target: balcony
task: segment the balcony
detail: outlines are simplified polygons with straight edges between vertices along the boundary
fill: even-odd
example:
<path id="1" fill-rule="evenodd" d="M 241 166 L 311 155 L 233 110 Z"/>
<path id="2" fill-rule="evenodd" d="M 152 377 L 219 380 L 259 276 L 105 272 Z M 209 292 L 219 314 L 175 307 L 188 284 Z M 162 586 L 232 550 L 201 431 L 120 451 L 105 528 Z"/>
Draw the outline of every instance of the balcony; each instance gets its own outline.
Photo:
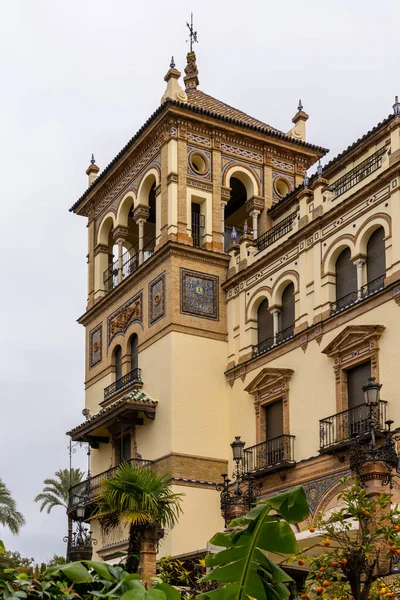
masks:
<path id="1" fill-rule="evenodd" d="M 331 315 L 336 314 L 356 304 L 365 300 L 383 289 L 384 285 L 385 275 L 382 275 L 377 278 L 369 282 L 361 288 L 360 292 L 354 291 L 338 299 L 330 304 Z"/>
<path id="2" fill-rule="evenodd" d="M 257 246 L 259 251 L 263 250 L 288 233 L 293 229 L 293 224 L 295 220 L 297 215 L 297 210 L 286 217 L 278 223 L 265 233 L 258 237 L 257 242 Z"/>
<path id="3" fill-rule="evenodd" d="M 244 449 L 244 470 L 245 474 L 250 474 L 261 475 L 267 472 L 276 471 L 294 466 L 294 441 L 295 437 L 291 435 L 282 435 L 248 448 Z"/>
<path id="4" fill-rule="evenodd" d="M 252 359 L 267 352 L 273 348 L 291 339 L 294 335 L 294 325 L 292 325 L 277 333 L 276 338 L 272 337 L 266 339 L 259 343 L 260 344 L 252 346 Z"/>
<path id="5" fill-rule="evenodd" d="M 139 262 L 139 243 L 137 243 L 122 254 L 121 269 L 119 266 L 119 261 L 117 258 L 104 273 L 103 276 L 104 287 L 105 291 L 110 292 L 124 280 L 136 271 L 140 265 Z M 144 236 L 143 243 L 143 263 L 149 259 L 154 253 L 156 239 L 155 228 L 153 228 Z"/>
<path id="6" fill-rule="evenodd" d="M 129 373 L 118 379 L 113 383 L 104 389 L 104 402 L 105 402 L 113 398 L 120 393 L 128 390 L 134 387 L 140 387 L 143 383 L 141 379 L 141 369 L 137 368 L 129 372 Z"/>
<path id="7" fill-rule="evenodd" d="M 351 438 L 355 436 L 363 435 L 367 436 L 370 432 L 369 418 L 369 408 L 366 404 L 362 404 L 351 409 L 346 410 L 321 420 L 320 421 L 320 453 L 332 453 L 348 446 Z M 386 414 L 386 401 L 380 400 L 377 409 L 378 413 L 376 421 L 378 424 L 377 432 L 385 430 Z"/>
<path id="8" fill-rule="evenodd" d="M 330 188 L 337 198 L 338 197 L 356 185 L 361 181 L 380 168 L 382 164 L 382 158 L 388 147 L 385 146 L 343 176 L 331 184 L 330 183 Z"/>
<path id="9" fill-rule="evenodd" d="M 101 487 L 104 481 L 113 477 L 118 466 L 115 466 L 78 484 L 69 488 L 68 513 L 75 511 L 78 506 L 88 507 L 98 498 Z M 139 466 L 150 467 L 153 461 L 140 459 L 131 459 L 127 462 L 134 466 Z"/>

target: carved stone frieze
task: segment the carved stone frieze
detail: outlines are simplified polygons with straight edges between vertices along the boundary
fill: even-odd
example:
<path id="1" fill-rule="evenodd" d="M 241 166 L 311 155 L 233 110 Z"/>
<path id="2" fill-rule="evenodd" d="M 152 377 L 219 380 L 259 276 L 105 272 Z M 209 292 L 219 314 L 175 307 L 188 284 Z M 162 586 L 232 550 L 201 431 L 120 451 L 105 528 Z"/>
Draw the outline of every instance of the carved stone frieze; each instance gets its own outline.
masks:
<path id="1" fill-rule="evenodd" d="M 107 321 L 108 337 L 108 345 L 116 335 L 125 333 L 128 327 L 134 322 L 138 322 L 142 324 L 143 317 L 142 302 L 142 291 L 133 297 L 108 317 Z"/>

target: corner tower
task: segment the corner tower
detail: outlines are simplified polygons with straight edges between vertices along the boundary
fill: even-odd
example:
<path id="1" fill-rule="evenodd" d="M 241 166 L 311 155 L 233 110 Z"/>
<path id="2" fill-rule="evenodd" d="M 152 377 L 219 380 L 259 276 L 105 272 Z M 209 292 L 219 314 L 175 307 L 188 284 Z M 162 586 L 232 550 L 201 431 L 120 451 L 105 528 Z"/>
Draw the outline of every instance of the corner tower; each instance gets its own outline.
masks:
<path id="1" fill-rule="evenodd" d="M 180 74 L 173 61 L 165 78 L 167 86 L 159 107 L 101 174 L 94 163 L 88 168 L 89 187 L 70 210 L 88 219 L 88 301 L 86 311 L 79 320 L 86 330 L 85 421 L 68 432 L 73 441 L 87 442 L 91 448 L 91 479 L 83 486 L 71 490 L 70 513 L 74 518 L 78 504 L 93 505 L 103 479 L 110 476 L 121 461 L 144 462 L 157 471 L 172 473 L 175 488 L 185 493 L 181 523 L 161 542 L 161 554 L 179 555 L 204 547 L 214 532 L 223 526 L 216 483 L 226 470 L 231 430 L 229 412 L 231 390 L 224 373 L 228 362 L 228 329 L 227 304 L 223 287 L 231 259 L 239 270 L 246 267 L 248 256 L 255 254 L 257 239 L 272 226 L 267 209 L 302 182 L 307 168 L 324 154 L 324 149 L 308 143 L 294 135 L 286 134 L 220 101 L 198 89 L 199 81 L 195 52 L 189 52 L 185 72 L 185 90 L 179 84 Z M 98 523 L 92 522 L 98 557 L 109 560 L 124 548 L 126 533 L 103 534 Z M 244 233 L 244 245 L 235 242 Z"/>

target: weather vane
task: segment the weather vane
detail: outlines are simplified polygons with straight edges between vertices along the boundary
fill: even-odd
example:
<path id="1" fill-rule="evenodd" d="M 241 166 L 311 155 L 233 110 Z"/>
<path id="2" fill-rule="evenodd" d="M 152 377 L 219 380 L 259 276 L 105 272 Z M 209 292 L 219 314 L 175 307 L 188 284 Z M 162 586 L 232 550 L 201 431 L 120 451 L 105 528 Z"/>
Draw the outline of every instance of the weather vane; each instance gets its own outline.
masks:
<path id="1" fill-rule="evenodd" d="M 191 20 L 190 24 L 186 23 L 188 28 L 190 32 L 189 38 L 190 44 L 190 52 L 194 51 L 193 50 L 193 43 L 197 43 L 198 42 L 197 35 L 197 31 L 194 31 L 193 24 L 193 14 L 191 11 Z"/>

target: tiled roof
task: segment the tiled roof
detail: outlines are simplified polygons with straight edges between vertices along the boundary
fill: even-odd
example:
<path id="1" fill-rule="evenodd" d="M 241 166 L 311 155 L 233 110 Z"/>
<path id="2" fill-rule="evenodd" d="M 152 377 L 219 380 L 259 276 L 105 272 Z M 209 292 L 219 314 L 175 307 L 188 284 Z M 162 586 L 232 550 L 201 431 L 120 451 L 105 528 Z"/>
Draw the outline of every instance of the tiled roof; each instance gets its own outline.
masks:
<path id="1" fill-rule="evenodd" d="M 71 212 L 75 211 L 87 196 L 94 188 L 98 187 L 100 183 L 118 161 L 134 144 L 151 124 L 162 112 L 167 106 L 176 106 L 203 115 L 212 117 L 225 122 L 244 127 L 247 129 L 254 130 L 271 137 L 280 139 L 292 143 L 297 146 L 310 149 L 324 155 L 329 151 L 327 149 L 289 136 L 241 112 L 234 109 L 198 90 L 194 90 L 189 93 L 204 94 L 203 101 L 207 98 L 217 103 L 220 108 L 215 112 L 210 108 L 203 107 L 198 103 L 184 103 L 168 99 L 158 108 L 138 131 L 99 175 L 92 184 L 72 206 L 69 210 Z M 224 106 L 224 113 L 219 112 Z"/>
<path id="2" fill-rule="evenodd" d="M 266 128 L 276 132 L 283 133 L 278 130 L 265 123 L 254 118 L 243 112 L 228 105 L 198 89 L 190 89 L 186 91 L 188 98 L 188 104 L 192 105 L 222 116 L 231 118 L 251 126 Z"/>
<path id="3" fill-rule="evenodd" d="M 70 435 L 85 427 L 89 424 L 94 423 L 102 417 L 107 413 L 113 411 L 117 407 L 122 404 L 146 404 L 157 405 L 158 402 L 150 399 L 145 393 L 138 390 L 134 390 L 116 401 L 109 406 L 100 410 L 89 418 L 79 425 L 67 432 L 67 435 Z"/>
<path id="4" fill-rule="evenodd" d="M 379 123 L 349 146 L 333 158 L 323 167 L 322 174 L 323 177 L 329 176 L 329 171 L 333 170 L 340 161 L 345 161 L 347 157 L 357 146 L 377 132 L 380 129 L 387 126 L 396 115 L 390 114 L 388 117 Z M 279 214 L 284 205 L 290 206 L 293 200 L 295 200 L 299 191 L 303 188 L 303 184 L 300 184 L 288 194 L 270 207 L 267 212 L 272 215 L 275 213 Z M 309 179 L 309 185 L 311 185 L 317 177 L 317 173 L 314 173 Z"/>

